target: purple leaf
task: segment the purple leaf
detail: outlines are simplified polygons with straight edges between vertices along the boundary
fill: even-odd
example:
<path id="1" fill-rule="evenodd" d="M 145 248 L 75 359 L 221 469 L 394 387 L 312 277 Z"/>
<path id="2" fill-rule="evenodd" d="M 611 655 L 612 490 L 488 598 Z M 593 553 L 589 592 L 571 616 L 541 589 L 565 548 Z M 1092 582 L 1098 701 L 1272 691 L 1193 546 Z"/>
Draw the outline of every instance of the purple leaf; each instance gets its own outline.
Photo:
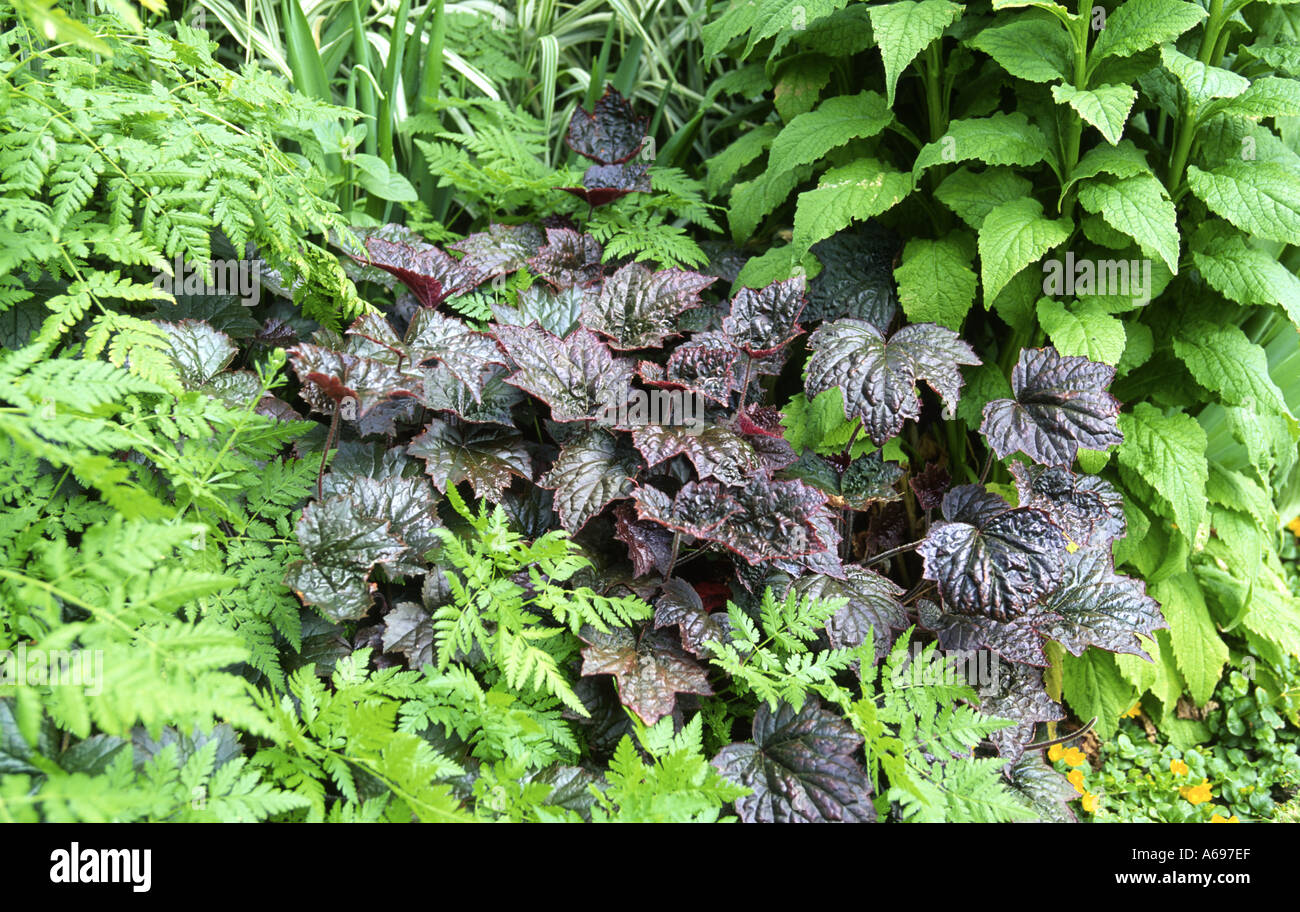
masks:
<path id="1" fill-rule="evenodd" d="M 759 470 L 760 464 L 753 447 L 742 437 L 722 426 L 709 424 L 698 430 L 685 426 L 648 425 L 634 429 L 632 433 L 634 444 L 652 467 L 679 454 L 685 455 L 695 467 L 701 478 L 715 478 L 730 486 L 741 487 Z"/>
<path id="2" fill-rule="evenodd" d="M 772 354 L 803 332 L 797 322 L 806 305 L 805 282 L 801 276 L 784 281 L 775 282 L 760 290 L 742 288 L 733 299 L 729 315 L 723 321 L 723 332 L 739 347 L 752 357 Z"/>
<path id="3" fill-rule="evenodd" d="M 575 533 L 614 499 L 626 497 L 638 468 L 638 460 L 615 436 L 599 428 L 591 428 L 564 444 L 552 468 L 537 481 L 538 485 L 555 491 L 554 506 L 563 527 L 571 533 Z"/>
<path id="4" fill-rule="evenodd" d="M 1110 483 L 1094 475 L 1076 475 L 1062 467 L 1044 467 L 1013 461 L 1009 467 L 1016 482 L 1020 505 L 1041 510 L 1048 514 L 1073 542 L 1084 547 L 1108 547 L 1115 539 L 1124 537 L 1127 529 L 1122 496 Z"/>
<path id="5" fill-rule="evenodd" d="M 448 486 L 468 481 L 480 497 L 497 497 L 514 476 L 531 479 L 532 467 L 523 439 L 519 434 L 497 426 L 466 424 L 456 420 L 443 421 L 435 418 L 421 435 L 412 440 L 407 452 L 425 461 L 427 473 L 439 490 L 445 492 Z"/>
<path id="6" fill-rule="evenodd" d="M 585 173 L 582 187 L 565 187 L 561 189 L 581 199 L 592 207 L 600 207 L 635 192 L 650 192 L 652 188 L 648 173 L 648 168 L 645 164 L 630 162 L 618 164 L 603 165 L 599 164 L 591 166 Z"/>
<path id="7" fill-rule="evenodd" d="M 714 278 L 676 269 L 653 271 L 638 263 L 629 263 L 604 280 L 598 297 L 585 299 L 583 303 L 583 321 L 585 326 L 609 338 L 611 347 L 621 351 L 661 346 L 665 338 L 675 334 L 674 328 L 678 314 L 700 305 L 699 293 L 714 282 Z"/>
<path id="8" fill-rule="evenodd" d="M 557 288 L 589 284 L 599 280 L 603 272 L 602 262 L 603 248 L 592 236 L 567 228 L 546 228 L 547 243 L 527 262 L 530 270 Z"/>
<path id="9" fill-rule="evenodd" d="M 612 86 L 607 88 L 590 113 L 581 108 L 576 109 L 570 121 L 566 142 L 575 152 L 601 164 L 625 163 L 640 151 L 646 137 L 648 118 L 637 118 L 629 102 Z"/>
<path id="10" fill-rule="evenodd" d="M 682 647 L 676 634 L 660 630 L 647 631 L 638 636 L 626 628 L 615 628 L 609 633 L 600 633 L 586 626 L 579 637 L 589 645 L 582 649 L 582 676 L 615 675 L 620 701 L 649 726 L 674 710 L 676 693 L 711 695 L 713 691 L 703 668 Z"/>
<path id="11" fill-rule="evenodd" d="M 539 328 L 500 325 L 495 328 L 497 336 L 518 369 L 506 381 L 550 405 L 553 420 L 563 422 L 595 420 L 609 414 L 627 402 L 631 391 L 632 361 L 613 357 L 607 346 L 591 331 L 581 327 L 563 340 Z"/>

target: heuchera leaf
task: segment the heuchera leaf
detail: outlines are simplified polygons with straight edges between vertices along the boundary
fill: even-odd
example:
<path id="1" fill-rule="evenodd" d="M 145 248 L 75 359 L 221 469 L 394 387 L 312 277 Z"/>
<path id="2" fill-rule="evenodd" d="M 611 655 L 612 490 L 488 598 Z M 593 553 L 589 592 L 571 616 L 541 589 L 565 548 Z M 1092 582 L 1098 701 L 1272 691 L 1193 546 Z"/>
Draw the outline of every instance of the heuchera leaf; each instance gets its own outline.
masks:
<path id="1" fill-rule="evenodd" d="M 505 357 L 495 340 L 489 335 L 471 330 L 461 322 L 429 308 L 420 308 L 412 318 L 404 342 L 408 356 L 414 366 L 436 361 L 440 362 L 465 383 L 472 393 L 477 393 L 476 382 L 488 364 L 505 364 Z"/>
<path id="2" fill-rule="evenodd" d="M 951 478 L 946 468 L 941 463 L 933 462 L 928 464 L 924 470 L 909 479 L 909 484 L 917 500 L 918 507 L 923 510 L 932 510 L 941 507 L 943 497 L 951 485 Z"/>
<path id="3" fill-rule="evenodd" d="M 1094 475 L 1076 475 L 1062 467 L 1043 467 L 1012 461 L 1009 467 L 1016 482 L 1020 506 L 1043 510 L 1073 542 L 1086 547 L 1108 547 L 1114 540 L 1126 536 L 1126 526 L 1122 495 L 1108 482 Z"/>
<path id="4" fill-rule="evenodd" d="M 958 365 L 978 365 L 982 363 L 971 348 L 949 329 L 932 324 L 906 325 L 887 340 L 879 329 L 865 321 L 847 318 L 819 328 L 808 341 L 812 354 L 806 368 L 806 391 L 809 398 L 835 386 L 843 390 L 845 418 L 860 417 L 872 441 L 881 446 L 901 430 L 906 419 L 917 419 L 922 405 L 915 386 L 923 379 L 942 397 L 949 413 L 955 408 L 963 382 Z"/>
<path id="5" fill-rule="evenodd" d="M 923 577 L 936 582 L 945 603 L 954 611 L 1006 620 L 1020 615 L 1061 581 L 1067 540 L 1061 531 L 1043 511 L 1026 508 L 1012 509 L 1003 499 L 974 484 L 956 487 L 943 498 L 944 520 L 933 524 L 918 551 L 923 560 Z"/>
<path id="6" fill-rule="evenodd" d="M 635 192 L 650 192 L 652 188 L 647 165 L 635 162 L 606 165 L 598 164 L 588 168 L 583 177 L 583 187 L 565 187 L 561 189 L 581 199 L 592 207 L 600 207 Z"/>
<path id="7" fill-rule="evenodd" d="M 800 481 L 772 481 L 756 477 L 741 488 L 728 488 L 711 481 L 690 481 L 672 498 L 654 488 L 642 486 L 633 495 L 640 518 L 653 520 L 678 531 L 721 544 L 752 563 L 777 559 L 787 559 L 826 550 L 829 544 L 819 532 L 816 520 L 826 511 L 824 495 Z"/>
<path id="8" fill-rule="evenodd" d="M 239 351 L 228 335 L 215 329 L 207 323 L 200 320 L 185 319 L 175 323 L 158 321 L 153 323 L 165 332 L 170 348 L 171 359 L 178 369 L 182 382 L 187 389 L 196 389 L 207 383 L 229 365 Z"/>
<path id="9" fill-rule="evenodd" d="M 487 277 L 472 260 L 456 260 L 434 245 L 418 241 L 400 242 L 372 235 L 364 240 L 366 256 L 352 255 L 358 261 L 381 269 L 393 275 L 406 285 L 425 307 L 435 307 L 447 298 L 473 289 Z"/>
<path id="10" fill-rule="evenodd" d="M 512 408 L 527 398 L 519 389 L 504 382 L 510 371 L 506 367 L 494 365 L 486 367 L 473 383 L 466 384 L 443 364 L 423 371 L 422 395 L 420 401 L 424 406 L 439 411 L 448 411 L 470 423 L 490 423 L 513 427 Z"/>
<path id="11" fill-rule="evenodd" d="M 906 471 L 901 464 L 883 459 L 882 452 L 878 450 L 850 463 L 840 479 L 841 496 L 845 505 L 854 510 L 865 510 L 873 504 L 895 500 L 902 496 L 895 486 Z"/>
<path id="12" fill-rule="evenodd" d="M 724 407 L 730 404 L 731 393 L 738 388 L 734 369 L 739 353 L 735 348 L 718 346 L 696 341 L 690 341 L 677 346 L 663 366 L 642 360 L 638 366 L 638 374 L 645 383 L 656 386 L 682 389 L 705 397 Z"/>
<path id="13" fill-rule="evenodd" d="M 480 497 L 496 497 L 510 482 L 511 475 L 531 479 L 532 467 L 522 436 L 510 430 L 490 425 L 473 425 L 454 420 L 434 419 L 422 434 L 414 439 L 408 447 L 409 454 L 424 460 L 427 473 L 439 490 L 445 492 L 448 486 L 468 481 Z"/>
<path id="14" fill-rule="evenodd" d="M 631 389 L 632 361 L 613 357 L 608 348 L 595 334 L 585 328 L 578 329 L 562 340 L 541 329 L 503 325 L 495 327 L 496 334 L 519 370 L 506 381 L 548 404 L 556 421 L 591 421 L 627 402 Z"/>
<path id="15" fill-rule="evenodd" d="M 586 327 L 608 337 L 612 348 L 621 351 L 661 346 L 665 338 L 674 335 L 675 320 L 681 312 L 700 306 L 699 293 L 717 280 L 713 277 L 676 269 L 652 270 L 639 263 L 629 263 L 604 280 L 597 298 L 587 297 L 583 303 L 583 322 Z"/>
<path id="16" fill-rule="evenodd" d="M 598 280 L 603 273 L 602 261 L 603 249 L 599 242 L 590 235 L 580 233 L 572 228 L 546 228 L 547 243 L 539 249 L 536 255 L 527 259 L 530 270 L 557 288 L 588 284 Z"/>
<path id="17" fill-rule="evenodd" d="M 399 369 L 396 365 L 361 355 L 336 351 L 310 343 L 302 343 L 286 352 L 303 386 L 313 383 L 318 393 L 312 406 L 323 405 L 323 400 L 327 399 L 338 405 L 349 398 L 357 403 L 356 417 L 361 417 L 387 399 L 397 397 L 417 397 L 419 384 L 415 378 Z"/>
<path id="18" fill-rule="evenodd" d="M 742 288 L 733 299 L 729 315 L 723 321 L 723 331 L 737 347 L 754 356 L 768 355 L 783 347 L 803 331 L 797 322 L 806 304 L 805 283 L 801 276 L 784 281 L 775 282 L 760 290 Z"/>
<path id="19" fill-rule="evenodd" d="M 935 633 L 938 644 L 942 650 L 972 652 L 987 648 L 1008 661 L 1044 667 L 1048 664 L 1042 637 L 1033 624 L 1043 618 L 1043 612 L 1038 608 L 1032 608 L 1025 614 L 1006 622 L 983 616 L 967 615 L 943 611 L 933 602 L 922 600 L 919 606 L 921 623 Z"/>
<path id="20" fill-rule="evenodd" d="M 981 430 L 1000 459 L 1018 450 L 1045 466 L 1070 466 L 1080 446 L 1101 451 L 1124 441 L 1116 422 L 1121 403 L 1106 391 L 1115 374 L 1115 368 L 1080 357 L 1063 357 L 1053 347 L 1023 350 L 1012 374 L 1013 399 L 994 400 L 985 405 Z"/>
<path id="21" fill-rule="evenodd" d="M 674 626 L 678 627 L 684 648 L 699 658 L 707 658 L 712 654 L 705 644 L 709 639 L 723 644 L 731 639 L 730 617 L 723 611 L 709 613 L 695 588 L 681 579 L 670 579 L 664 583 L 661 595 L 655 601 L 654 625 L 656 629 Z"/>
<path id="22" fill-rule="evenodd" d="M 572 285 L 556 289 L 542 282 L 518 291 L 514 308 L 495 301 L 491 306 L 496 323 L 520 326 L 537 325 L 553 335 L 564 338 L 579 325 L 582 313 L 588 298 L 594 298 L 599 292 L 594 287 L 583 285 Z"/>
<path id="23" fill-rule="evenodd" d="M 1062 708 L 1047 694 L 1043 681 L 1043 669 L 1015 663 L 999 664 L 996 685 L 992 693 L 981 692 L 980 711 L 987 715 L 1014 721 L 1017 725 L 994 732 L 990 737 L 1001 756 L 1010 760 L 1018 759 L 1024 753 L 1024 745 L 1031 741 L 1036 723 L 1064 719 Z"/>
<path id="24" fill-rule="evenodd" d="M 572 150 L 600 164 L 625 163 L 640 151 L 646 137 L 648 118 L 638 118 L 633 111 L 630 102 L 610 85 L 589 113 L 581 108 L 576 109 L 570 121 L 565 141 Z"/>
<path id="25" fill-rule="evenodd" d="M 827 636 L 834 648 L 853 648 L 862 644 L 870 631 L 873 638 L 875 654 L 879 658 L 887 654 L 893 641 L 893 631 L 908 627 L 908 616 L 899 601 L 904 590 L 884 576 L 862 567 L 846 566 L 843 580 L 823 574 L 814 573 L 796 579 L 793 586 L 800 595 L 821 599 L 845 598 L 849 603 L 834 615 L 826 625 Z"/>
<path id="26" fill-rule="evenodd" d="M 673 534 L 658 523 L 639 520 L 631 504 L 620 504 L 615 510 L 615 538 L 626 545 L 629 557 L 633 563 L 633 573 L 638 577 L 648 575 L 652 570 L 662 574 L 666 573 L 671 563 Z"/>
<path id="27" fill-rule="evenodd" d="M 781 704 L 775 714 L 762 702 L 753 721 L 753 743 L 735 743 L 726 747 L 712 760 L 714 766 L 728 779 L 751 790 L 753 794 L 736 800 L 736 811 L 744 822 L 872 822 L 875 818 L 870 781 L 856 758 L 863 739 L 836 714 L 823 709 L 815 698 L 810 698 L 797 713 L 789 704 Z"/>
<path id="28" fill-rule="evenodd" d="M 1147 657 L 1138 642 L 1137 634 L 1150 636 L 1155 629 L 1168 628 L 1159 606 L 1146 592 L 1143 582 L 1116 573 L 1108 549 L 1083 548 L 1067 556 L 1062 584 L 1048 596 L 1043 608 L 1056 616 L 1036 625 L 1044 635 L 1059 642 L 1074 655 L 1079 655 L 1090 645 L 1109 651 Z"/>
<path id="29" fill-rule="evenodd" d="M 535 256 L 540 248 L 546 243 L 546 237 L 541 228 L 531 224 L 516 225 L 490 224 L 487 231 L 470 234 L 460 242 L 449 245 L 451 249 L 463 253 L 487 277 L 511 273 L 526 267 L 529 258 Z"/>
<path id="30" fill-rule="evenodd" d="M 745 438 L 720 425 L 709 424 L 697 430 L 687 426 L 648 425 L 633 429 L 632 437 L 636 447 L 652 467 L 678 454 L 684 454 L 695 467 L 701 478 L 715 478 L 730 486 L 741 487 L 759 471 L 760 463 L 754 448 Z"/>
<path id="31" fill-rule="evenodd" d="M 371 594 L 378 586 L 368 580 L 374 566 L 399 559 L 406 547 L 391 534 L 386 520 L 375 517 L 358 517 L 352 504 L 344 497 L 307 504 L 297 525 L 297 536 L 305 558 L 290 566 L 286 581 L 304 603 L 318 608 L 324 616 L 334 621 L 353 620 L 364 616 L 371 607 Z"/>
<path id="32" fill-rule="evenodd" d="M 900 247 L 897 235 L 875 222 L 867 222 L 813 245 L 811 251 L 823 265 L 822 271 L 810 282 L 805 319 L 811 321 L 835 320 L 845 317 L 865 320 L 885 333 L 895 317 L 898 307 L 893 271 L 893 261 Z"/>
<path id="33" fill-rule="evenodd" d="M 349 502 L 357 518 L 387 520 L 390 534 L 404 549 L 389 562 L 388 571 L 391 576 L 398 577 L 409 574 L 424 574 L 426 567 L 424 555 L 439 543 L 433 531 L 440 525 L 436 512 L 434 496 L 427 479 L 408 473 L 402 463 L 410 463 L 399 451 L 393 459 L 400 457 L 397 470 L 375 476 L 350 473 L 334 469 L 322 481 L 322 497 L 326 500 L 338 498 Z"/>
<path id="34" fill-rule="evenodd" d="M 626 496 L 631 487 L 630 480 L 638 469 L 636 457 L 615 436 L 600 428 L 591 428 L 565 443 L 551 469 L 537 481 L 538 485 L 555 491 L 554 506 L 563 527 L 571 533 L 575 533 L 614 499 Z"/>
<path id="35" fill-rule="evenodd" d="M 676 634 L 672 631 L 648 630 L 639 635 L 626 628 L 615 628 L 606 635 L 586 626 L 579 637 L 589 645 L 582 649 L 582 676 L 614 675 L 617 681 L 620 701 L 649 726 L 674 710 L 676 693 L 711 695 L 713 691 L 704 670 L 682 647 Z"/>
<path id="36" fill-rule="evenodd" d="M 434 631 L 431 616 L 419 605 L 413 602 L 399 602 L 386 614 L 382 642 L 383 651 L 400 653 L 406 656 L 410 668 L 417 669 L 433 662 Z"/>
<path id="37" fill-rule="evenodd" d="M 1025 798 L 1046 822 L 1073 823 L 1078 821 L 1069 805 L 1080 796 L 1066 777 L 1049 766 L 1039 752 L 1024 753 L 1007 771 L 1011 788 Z"/>

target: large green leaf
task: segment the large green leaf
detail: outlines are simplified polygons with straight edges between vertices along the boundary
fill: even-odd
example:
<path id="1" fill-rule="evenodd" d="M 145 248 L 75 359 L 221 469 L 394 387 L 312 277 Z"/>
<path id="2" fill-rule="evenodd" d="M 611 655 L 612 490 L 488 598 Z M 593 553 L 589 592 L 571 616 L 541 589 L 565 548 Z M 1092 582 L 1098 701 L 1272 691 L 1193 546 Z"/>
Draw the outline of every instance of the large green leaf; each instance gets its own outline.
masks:
<path id="1" fill-rule="evenodd" d="M 1043 215 L 1043 208 L 1037 200 L 1027 197 L 999 204 L 988 213 L 979 229 L 978 242 L 985 302 L 992 301 L 1016 274 L 1068 239 L 1071 230 L 1063 220 L 1050 220 Z"/>
<path id="2" fill-rule="evenodd" d="M 1175 207 L 1165 192 L 1163 184 L 1151 174 L 1124 178 L 1108 176 L 1091 178 L 1081 183 L 1078 188 L 1079 201 L 1087 210 L 1100 214 L 1110 226 L 1134 239 L 1148 256 L 1159 256 L 1173 273 L 1177 274 L 1179 254 L 1179 236 Z"/>
<path id="3" fill-rule="evenodd" d="M 1119 425 L 1125 439 L 1117 452 L 1121 468 L 1133 473 L 1153 489 L 1168 504 L 1181 531 L 1189 540 L 1193 540 L 1206 516 L 1205 488 L 1208 475 L 1205 432 L 1192 416 L 1181 413 L 1167 415 L 1150 403 L 1140 402 L 1130 412 L 1120 415 Z"/>
<path id="4" fill-rule="evenodd" d="M 916 174 L 934 165 L 964 161 L 977 160 L 993 165 L 1031 166 L 1044 160 L 1045 151 L 1049 148 L 1047 139 L 1039 128 L 1033 125 L 1023 113 L 998 112 L 988 117 L 972 118 L 952 121 L 945 136 L 924 146 L 918 155 L 913 167 Z"/>
<path id="5" fill-rule="evenodd" d="M 792 242 L 796 250 L 802 253 L 818 242 L 830 237 L 848 226 L 854 220 L 864 220 L 885 213 L 912 192 L 914 184 L 911 173 L 897 171 L 875 159 L 859 158 L 846 165 L 830 169 L 822 175 L 817 188 L 800 194 L 795 213 Z"/>
<path id="6" fill-rule="evenodd" d="M 1152 585 L 1152 594 L 1160 603 L 1166 619 L 1177 665 L 1188 687 L 1188 692 L 1199 706 L 1205 704 L 1213 694 L 1229 654 L 1206 605 L 1200 586 L 1190 573 L 1183 573 Z"/>
<path id="7" fill-rule="evenodd" d="M 767 168 L 788 172 L 798 165 L 815 163 L 830 151 L 851 141 L 876 135 L 893 121 L 893 113 L 879 93 L 865 91 L 855 95 L 836 96 L 825 101 L 813 110 L 795 117 L 772 143 Z"/>
<path id="8" fill-rule="evenodd" d="M 915 323 L 935 323 L 958 331 L 975 299 L 978 278 L 972 268 L 975 246 L 968 234 L 958 232 L 938 240 L 919 238 L 909 241 L 903 252 L 902 263 L 895 271 L 900 302 L 909 320 Z"/>
<path id="9" fill-rule="evenodd" d="M 1067 78 L 1071 72 L 1073 51 L 1068 35 L 1058 23 L 1043 19 L 1022 19 L 1013 20 L 982 31 L 967 43 L 988 54 L 1011 75 L 1033 82 L 1048 83 Z"/>
<path id="10" fill-rule="evenodd" d="M 1232 405 L 1246 406 L 1284 416 L 1294 423 L 1295 417 L 1290 410 L 1282 392 L 1269 374 L 1267 354 L 1262 347 L 1252 342 L 1239 327 L 1200 320 L 1178 326 L 1173 342 L 1174 349 L 1199 384 L 1220 394 L 1224 401 Z"/>
<path id="11" fill-rule="evenodd" d="M 1172 41 L 1205 19 L 1207 14 L 1198 4 L 1182 0 L 1128 0 L 1107 16 L 1104 28 L 1099 34 L 1090 56 L 1093 62 L 1112 56 L 1129 56 L 1150 47 Z"/>
<path id="12" fill-rule="evenodd" d="M 1300 244 L 1300 173 L 1279 162 L 1230 160 L 1213 170 L 1205 171 L 1193 165 L 1188 167 L 1187 180 L 1192 192 L 1214 212 L 1241 229 L 1265 239 L 1290 244 Z"/>
<path id="13" fill-rule="evenodd" d="M 874 37 L 881 50 L 885 71 L 888 104 L 892 109 L 898 79 L 909 64 L 934 41 L 940 37 L 945 29 L 959 18 L 963 11 L 963 5 L 945 0 L 901 0 L 896 2 L 870 7 L 869 11 Z"/>
<path id="14" fill-rule="evenodd" d="M 1087 122 L 1098 129 L 1111 146 L 1118 143 L 1137 95 L 1136 90 L 1126 85 L 1101 85 L 1088 89 L 1078 89 L 1066 83 L 1052 86 L 1052 97 L 1059 103 L 1068 104 Z"/>

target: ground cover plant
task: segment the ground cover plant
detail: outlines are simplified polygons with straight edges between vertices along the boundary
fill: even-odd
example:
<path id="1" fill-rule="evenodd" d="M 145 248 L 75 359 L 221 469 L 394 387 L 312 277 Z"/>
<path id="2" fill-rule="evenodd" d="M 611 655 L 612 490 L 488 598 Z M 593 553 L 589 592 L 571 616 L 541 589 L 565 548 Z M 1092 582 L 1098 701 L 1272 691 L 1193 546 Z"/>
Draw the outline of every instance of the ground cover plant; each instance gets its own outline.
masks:
<path id="1" fill-rule="evenodd" d="M 1300 9 L 1287 3 L 1130 0 L 1119 4 L 758 2 L 607 9 L 596 3 L 525 11 L 540 42 L 512 47 L 494 30 L 454 4 L 333 4 L 243 13 L 216 0 L 166 15 L 119 4 L 103 15 L 26 1 L 4 8 L 1 301 L 0 820 L 789 821 L 1249 820 L 1283 818 L 1296 790 L 1294 686 L 1300 627 L 1291 520 L 1300 510 L 1297 234 Z"/>

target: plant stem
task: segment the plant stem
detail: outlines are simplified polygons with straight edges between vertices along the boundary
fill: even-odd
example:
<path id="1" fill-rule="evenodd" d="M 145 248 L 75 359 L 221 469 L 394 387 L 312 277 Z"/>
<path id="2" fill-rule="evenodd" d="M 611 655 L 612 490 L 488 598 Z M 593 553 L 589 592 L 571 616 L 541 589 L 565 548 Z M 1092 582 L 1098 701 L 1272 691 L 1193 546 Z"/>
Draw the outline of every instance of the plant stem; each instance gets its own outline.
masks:
<path id="1" fill-rule="evenodd" d="M 1170 160 L 1166 183 L 1166 187 L 1172 196 L 1181 185 L 1195 132 L 1196 119 L 1189 100 L 1185 100 L 1180 109 L 1177 138 Z M 1226 21 L 1223 11 L 1223 0 L 1211 0 L 1208 17 L 1205 24 L 1198 60 L 1203 64 L 1212 65 L 1220 33 Z"/>
<path id="2" fill-rule="evenodd" d="M 925 539 L 920 539 L 888 550 L 874 556 L 863 563 L 862 567 L 870 567 L 903 553 L 914 550 L 922 544 Z"/>

